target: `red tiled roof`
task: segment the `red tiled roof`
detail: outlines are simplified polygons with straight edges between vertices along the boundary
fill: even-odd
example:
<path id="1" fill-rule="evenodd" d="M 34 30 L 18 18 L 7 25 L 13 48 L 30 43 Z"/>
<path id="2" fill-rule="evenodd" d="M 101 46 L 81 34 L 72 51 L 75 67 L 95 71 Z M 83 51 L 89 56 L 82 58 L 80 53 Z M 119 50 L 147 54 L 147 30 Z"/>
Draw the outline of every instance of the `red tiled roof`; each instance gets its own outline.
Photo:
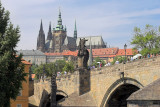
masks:
<path id="1" fill-rule="evenodd" d="M 65 50 L 67 51 L 63 51 L 62 53 L 45 53 L 45 55 L 51 56 L 55 56 L 53 55 L 58 56 L 69 56 L 69 55 L 73 56 L 77 56 L 78 51 L 71 51 Z"/>
<path id="2" fill-rule="evenodd" d="M 102 55 L 100 56 L 107 55 L 116 55 L 116 54 L 118 50 L 118 48 L 103 48 L 99 49 L 92 49 L 92 52 L 93 56 L 96 55 Z"/>
<path id="3" fill-rule="evenodd" d="M 112 48 L 102 48 L 100 49 L 92 49 L 93 58 L 94 57 L 111 57 L 109 58 L 117 56 L 121 56 L 125 55 L 125 50 L 124 49 Z M 78 50 L 74 51 L 64 50 L 66 51 L 64 51 L 61 53 L 45 53 L 45 55 L 62 56 L 62 55 L 65 56 L 71 56 L 69 55 L 73 56 L 77 56 L 78 52 Z M 126 49 L 126 55 L 133 55 L 133 53 L 132 49 Z M 90 51 L 89 48 L 88 51 Z"/>
<path id="4" fill-rule="evenodd" d="M 61 53 L 63 54 L 61 55 L 67 56 L 72 55 L 73 56 L 77 56 L 78 52 L 77 50 L 77 52 L 73 51 L 66 51 Z"/>
<path id="5" fill-rule="evenodd" d="M 116 54 L 118 50 L 118 48 L 103 48 L 99 49 L 92 49 L 93 58 L 94 57 L 114 57 Z M 73 56 L 77 56 L 78 52 L 78 50 L 74 51 L 64 50 L 66 51 L 64 51 L 61 53 L 45 53 L 45 55 L 52 56 L 52 55 L 55 56 L 63 56 L 61 55 L 65 56 L 69 56 L 69 55 Z M 90 51 L 89 48 L 88 51 Z"/>
<path id="6" fill-rule="evenodd" d="M 117 56 L 115 55 L 109 55 L 110 58 L 113 57 Z"/>
<path id="7" fill-rule="evenodd" d="M 125 49 L 119 49 L 118 53 L 115 55 L 120 56 L 121 56 L 125 55 Z M 126 49 L 126 55 L 134 55 L 132 54 L 134 53 L 132 49 Z M 138 53 L 136 49 L 135 51 L 137 53 Z"/>

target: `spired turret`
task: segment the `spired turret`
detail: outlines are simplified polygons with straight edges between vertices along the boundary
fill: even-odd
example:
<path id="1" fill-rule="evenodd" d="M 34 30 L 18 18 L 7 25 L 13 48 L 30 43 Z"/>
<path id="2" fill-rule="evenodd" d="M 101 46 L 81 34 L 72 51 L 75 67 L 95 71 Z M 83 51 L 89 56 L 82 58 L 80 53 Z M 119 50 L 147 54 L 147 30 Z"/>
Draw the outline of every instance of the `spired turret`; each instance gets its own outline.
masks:
<path id="1" fill-rule="evenodd" d="M 52 36 L 51 25 L 51 21 L 50 23 L 48 33 L 47 40 L 52 40 Z"/>
<path id="2" fill-rule="evenodd" d="M 75 24 L 74 33 L 74 38 L 77 39 L 77 30 L 76 26 L 76 22 L 75 20 Z"/>
<path id="3" fill-rule="evenodd" d="M 37 40 L 37 50 L 39 50 L 43 52 L 45 52 L 45 35 L 43 29 L 42 19 L 41 22 L 39 33 Z"/>
<path id="4" fill-rule="evenodd" d="M 68 37 L 67 34 L 67 28 L 65 25 L 64 27 L 62 23 L 61 12 L 59 8 L 59 11 L 57 23 L 56 27 L 52 28 L 51 29 L 51 24 L 50 22 L 49 27 L 48 34 L 45 42 L 45 35 L 43 29 L 42 20 L 41 22 L 39 34 L 37 40 L 37 50 L 39 50 L 43 52 L 62 52 L 64 50 L 76 50 L 76 45 L 77 33 L 76 22 L 75 20 L 74 36 L 75 37 Z"/>
<path id="5" fill-rule="evenodd" d="M 55 30 L 60 31 L 65 31 L 65 30 L 62 24 L 61 13 L 60 8 L 59 10 L 58 23 Z"/>
<path id="6" fill-rule="evenodd" d="M 58 22 L 56 27 L 53 31 L 53 36 L 54 40 L 53 38 L 54 46 L 54 52 L 62 52 L 63 51 L 62 47 L 64 43 L 64 41 L 67 35 L 66 32 L 67 32 L 67 28 L 65 27 L 63 27 L 62 23 L 61 12 L 59 8 Z"/>

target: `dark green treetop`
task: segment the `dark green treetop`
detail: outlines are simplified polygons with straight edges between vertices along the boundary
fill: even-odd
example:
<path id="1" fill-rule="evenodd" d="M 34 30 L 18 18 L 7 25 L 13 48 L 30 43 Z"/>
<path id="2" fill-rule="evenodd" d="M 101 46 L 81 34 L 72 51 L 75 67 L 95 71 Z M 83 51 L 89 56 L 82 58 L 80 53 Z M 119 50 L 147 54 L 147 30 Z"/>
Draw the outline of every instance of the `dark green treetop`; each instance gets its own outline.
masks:
<path id="1" fill-rule="evenodd" d="M 3 107 L 9 107 L 10 105 L 10 99 L 14 99 L 15 100 L 18 94 L 20 89 L 22 89 L 22 81 L 24 81 L 27 74 L 25 73 L 24 72 L 24 66 L 21 61 L 22 55 L 18 56 L 16 56 L 16 52 L 15 47 L 16 47 L 20 37 L 19 30 L 19 28 L 18 27 L 14 28 L 13 24 L 10 22 L 9 13 L 8 11 L 5 11 L 4 7 L 2 7 L 1 1 L 0 3 L 0 106 Z"/>

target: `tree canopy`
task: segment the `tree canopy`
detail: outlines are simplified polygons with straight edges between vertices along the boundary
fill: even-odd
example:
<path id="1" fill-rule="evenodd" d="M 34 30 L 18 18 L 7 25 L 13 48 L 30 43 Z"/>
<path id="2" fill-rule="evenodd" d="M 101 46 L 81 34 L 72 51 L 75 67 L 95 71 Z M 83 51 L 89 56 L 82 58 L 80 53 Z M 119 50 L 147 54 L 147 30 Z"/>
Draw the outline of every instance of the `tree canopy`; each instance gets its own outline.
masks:
<path id="1" fill-rule="evenodd" d="M 3 107 L 9 107 L 10 105 L 10 99 L 14 99 L 14 101 L 19 93 L 20 89 L 22 89 L 22 81 L 26 81 L 24 77 L 28 74 L 24 73 L 24 66 L 21 61 L 22 55 L 16 56 L 16 52 L 15 47 L 16 47 L 20 37 L 19 31 L 19 27 L 14 28 L 13 24 L 10 22 L 9 13 L 10 12 L 6 11 L 4 7 L 2 7 L 1 1 L 0 4 L 0 92 L 0 106 Z"/>
<path id="2" fill-rule="evenodd" d="M 104 60 L 102 60 L 98 57 L 97 56 L 94 60 L 92 65 L 95 65 L 93 66 L 98 67 L 99 65 L 100 64 L 96 62 L 101 62 L 102 63 L 102 67 L 103 66 L 106 64 Z"/>
<path id="3" fill-rule="evenodd" d="M 69 63 L 66 63 L 63 69 L 63 71 L 70 72 L 71 74 L 74 70 L 74 66 L 72 62 L 67 62 Z"/>
<path id="4" fill-rule="evenodd" d="M 112 65 L 115 64 L 116 61 L 120 61 L 118 62 L 121 63 L 127 61 L 127 58 L 122 56 L 117 56 L 115 57 L 114 57 L 113 61 L 111 63 Z"/>
<path id="5" fill-rule="evenodd" d="M 36 78 L 39 79 L 40 76 L 44 74 L 43 73 L 48 77 L 51 77 L 53 72 L 62 72 L 63 74 L 63 71 L 70 72 L 72 73 L 74 70 L 74 66 L 72 62 L 67 62 L 64 60 L 57 60 L 57 61 L 52 63 L 39 65 L 39 66 L 35 68 L 33 72 L 36 74 Z"/>
<path id="6" fill-rule="evenodd" d="M 145 55 L 149 54 L 147 53 L 154 54 L 159 53 L 160 49 L 160 27 L 158 28 L 154 27 L 151 25 L 147 24 L 145 27 L 145 29 L 141 29 L 137 27 L 134 28 L 134 37 L 132 39 L 131 44 L 134 45 L 134 48 L 140 50 L 140 53 L 145 56 Z"/>

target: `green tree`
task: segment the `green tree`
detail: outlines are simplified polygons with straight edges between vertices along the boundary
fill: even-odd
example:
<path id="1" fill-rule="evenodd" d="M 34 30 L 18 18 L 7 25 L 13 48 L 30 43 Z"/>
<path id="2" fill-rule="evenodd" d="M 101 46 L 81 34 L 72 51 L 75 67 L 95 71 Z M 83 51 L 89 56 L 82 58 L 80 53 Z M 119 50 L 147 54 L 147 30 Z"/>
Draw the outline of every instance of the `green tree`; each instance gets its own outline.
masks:
<path id="1" fill-rule="evenodd" d="M 56 62 L 47 64 L 42 64 L 40 65 L 36 68 L 35 68 L 33 72 L 36 74 L 36 79 L 39 79 L 40 76 L 43 75 L 44 72 L 47 77 L 51 77 L 53 72 L 62 72 L 65 65 L 66 65 L 66 61 L 64 60 L 57 60 Z"/>
<path id="2" fill-rule="evenodd" d="M 64 60 L 56 60 L 56 62 L 55 62 L 58 68 L 57 70 L 60 72 L 62 72 L 65 65 L 66 65 L 66 61 Z"/>
<path id="3" fill-rule="evenodd" d="M 22 55 L 16 56 L 16 52 L 15 47 L 16 47 L 20 37 L 19 30 L 19 28 L 18 27 L 14 28 L 13 24 L 10 22 L 9 13 L 9 12 L 5 10 L 1 3 L 0 1 L 0 92 L 0 106 L 3 107 L 9 107 L 10 105 L 10 99 L 11 99 L 15 100 L 20 90 L 21 88 L 22 90 L 22 81 L 25 81 L 25 76 L 28 74 L 24 73 L 24 66 L 21 61 Z"/>
<path id="4" fill-rule="evenodd" d="M 32 64 L 31 68 L 30 69 L 31 73 L 33 73 L 33 72 L 38 66 L 39 65 Z"/>
<path id="5" fill-rule="evenodd" d="M 72 62 L 67 62 L 64 67 L 63 70 L 64 71 L 72 73 L 74 70 L 74 66 Z"/>
<path id="6" fill-rule="evenodd" d="M 127 59 L 127 58 L 123 56 L 116 56 L 115 58 L 114 56 L 114 59 L 111 63 L 112 65 L 115 64 L 115 63 L 118 59 L 119 63 L 122 63 L 128 60 Z"/>
<path id="7" fill-rule="evenodd" d="M 56 67 L 55 63 L 50 63 L 48 64 L 42 64 L 40 65 L 36 68 L 35 68 L 33 72 L 36 74 L 36 78 L 35 76 L 36 79 L 40 79 L 40 76 L 45 75 L 48 77 L 51 77 L 53 72 L 56 72 L 57 71 L 57 67 Z"/>
<path id="8" fill-rule="evenodd" d="M 98 67 L 99 65 L 100 64 L 96 62 L 101 62 L 102 63 L 102 67 L 103 66 L 106 64 L 104 60 L 102 60 L 98 57 L 97 56 L 94 60 L 92 65 L 95 65 L 93 66 Z"/>
<path id="9" fill-rule="evenodd" d="M 43 71 L 43 66 L 45 65 L 42 64 L 40 65 L 33 70 L 33 73 L 36 74 L 35 77 L 36 79 L 40 79 L 38 78 L 42 75 Z"/>
<path id="10" fill-rule="evenodd" d="M 53 72 L 58 72 L 58 65 L 55 63 L 48 63 L 50 64 L 46 64 L 45 68 L 46 76 L 47 76 L 51 77 Z"/>
<path id="11" fill-rule="evenodd" d="M 134 45 L 134 48 L 140 50 L 140 53 L 144 56 L 145 56 L 149 53 L 153 53 L 155 54 L 159 52 L 160 44 L 160 36 L 159 38 L 160 30 L 160 26 L 159 29 L 156 29 L 156 28 L 152 26 L 147 24 L 145 28 L 146 29 L 141 30 L 140 28 L 136 27 L 134 29 L 134 37 L 132 39 L 131 44 Z"/>

